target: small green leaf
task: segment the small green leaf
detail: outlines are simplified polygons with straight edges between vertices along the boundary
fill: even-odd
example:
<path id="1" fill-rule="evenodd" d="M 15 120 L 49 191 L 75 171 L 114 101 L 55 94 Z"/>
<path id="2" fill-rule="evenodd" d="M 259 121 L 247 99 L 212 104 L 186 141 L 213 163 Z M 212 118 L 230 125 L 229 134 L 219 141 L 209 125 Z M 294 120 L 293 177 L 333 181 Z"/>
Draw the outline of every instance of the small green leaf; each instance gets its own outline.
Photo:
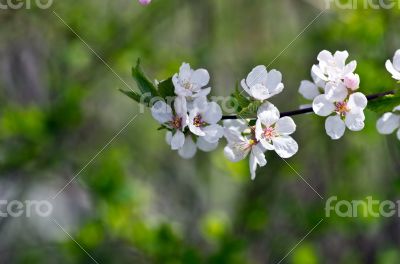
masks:
<path id="1" fill-rule="evenodd" d="M 149 106 L 149 103 L 151 98 L 147 96 L 141 96 L 140 94 L 133 91 L 127 91 L 120 89 L 119 91 L 126 95 L 132 99 L 137 102 L 146 105 L 144 106 Z"/>
<path id="2" fill-rule="evenodd" d="M 248 107 L 251 102 L 251 101 L 242 94 L 243 92 L 244 91 L 240 92 L 237 85 L 235 91 L 235 93 L 233 95 L 236 99 L 241 108 L 245 108 Z"/>
<path id="3" fill-rule="evenodd" d="M 241 110 L 238 114 L 239 117 L 244 118 L 253 118 L 256 116 L 258 108 L 261 106 L 262 102 L 260 101 L 253 101 L 246 107 Z"/>
<path id="4" fill-rule="evenodd" d="M 161 81 L 158 85 L 158 92 L 164 99 L 168 97 L 172 97 L 175 96 L 174 87 L 172 80 L 172 77 L 171 77 L 163 81 Z"/>
<path id="5" fill-rule="evenodd" d="M 145 74 L 142 69 L 140 65 L 140 60 L 139 58 L 136 65 L 137 66 L 132 68 L 132 75 L 136 82 L 138 86 L 138 87 L 142 94 L 148 94 L 154 97 L 159 95 L 157 90 L 155 86 Z"/>
<path id="6" fill-rule="evenodd" d="M 379 114 L 383 114 L 387 112 L 392 112 L 395 107 L 400 105 L 400 94 L 396 94 L 394 95 L 387 95 L 378 99 L 373 100 L 368 103 L 368 109 Z"/>

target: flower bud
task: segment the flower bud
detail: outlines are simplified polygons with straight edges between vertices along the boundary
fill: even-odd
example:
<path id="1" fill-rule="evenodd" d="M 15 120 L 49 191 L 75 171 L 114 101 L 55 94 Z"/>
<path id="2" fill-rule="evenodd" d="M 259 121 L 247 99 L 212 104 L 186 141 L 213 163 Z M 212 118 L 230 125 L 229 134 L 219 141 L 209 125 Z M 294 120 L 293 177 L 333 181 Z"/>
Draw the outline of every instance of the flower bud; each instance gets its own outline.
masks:
<path id="1" fill-rule="evenodd" d="M 355 90 L 359 88 L 360 82 L 360 78 L 358 74 L 350 73 L 346 75 L 344 79 L 344 83 L 348 89 Z"/>
<path id="2" fill-rule="evenodd" d="M 147 5 L 151 3 L 151 0 L 139 0 L 139 3 L 142 5 Z"/>

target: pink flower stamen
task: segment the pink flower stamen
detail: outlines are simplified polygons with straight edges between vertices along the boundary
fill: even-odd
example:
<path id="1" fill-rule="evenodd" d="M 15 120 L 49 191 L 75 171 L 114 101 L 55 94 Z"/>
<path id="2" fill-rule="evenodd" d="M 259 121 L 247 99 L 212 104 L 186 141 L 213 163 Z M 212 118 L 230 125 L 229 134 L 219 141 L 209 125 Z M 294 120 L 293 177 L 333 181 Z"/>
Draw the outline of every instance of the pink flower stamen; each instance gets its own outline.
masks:
<path id="1" fill-rule="evenodd" d="M 335 105 L 335 112 L 339 114 L 339 115 L 343 117 L 346 116 L 347 113 L 351 111 L 350 110 L 347 105 L 347 102 L 336 102 Z"/>

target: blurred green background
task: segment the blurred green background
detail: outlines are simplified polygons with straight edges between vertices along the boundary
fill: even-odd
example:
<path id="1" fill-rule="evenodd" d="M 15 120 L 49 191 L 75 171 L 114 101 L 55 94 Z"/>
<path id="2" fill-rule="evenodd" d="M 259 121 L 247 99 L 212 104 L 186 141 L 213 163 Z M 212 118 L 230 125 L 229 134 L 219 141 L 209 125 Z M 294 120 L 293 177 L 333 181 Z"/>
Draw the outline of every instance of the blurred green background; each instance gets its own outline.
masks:
<path id="1" fill-rule="evenodd" d="M 299 153 L 287 162 L 322 195 L 322 199 L 281 159 L 271 152 L 267 152 L 268 166 L 258 170 L 256 181 L 250 181 L 247 161 L 235 164 L 224 159 L 222 141 L 218 150 L 210 154 L 198 153 L 195 159 L 186 161 L 170 150 L 148 110 L 136 117 L 125 129 L 120 131 L 139 111 L 139 106 L 117 90 L 135 86 L 129 71 L 139 56 L 148 74 L 156 79 L 163 79 L 175 73 L 183 61 L 188 62 L 195 68 L 205 67 L 210 71 L 213 94 L 227 96 L 234 90 L 235 82 L 246 76 L 253 66 L 263 64 L 282 71 L 285 91 L 271 100 L 282 111 L 295 109 L 304 102 L 297 91 L 301 80 L 310 79 L 310 70 L 320 50 L 349 50 L 351 60 L 358 59 L 362 91 L 367 94 L 393 89 L 396 84 L 383 65 L 400 46 L 399 26 L 400 8 L 343 10 L 333 7 L 321 14 L 326 5 L 320 0 L 154 0 L 150 6 L 142 6 L 133 0 L 88 0 L 84 1 L 55 1 L 50 9 L 0 10 L 0 200 L 49 199 L 54 207 L 53 217 L 60 226 L 51 219 L 33 218 L 0 218 L 0 263 L 96 263 L 78 245 L 85 249 L 98 263 L 189 263 L 287 263 L 298 264 L 337 263 L 368 263 L 391 264 L 400 263 L 400 221 L 398 217 L 325 218 L 325 200 L 334 195 L 340 199 L 361 200 L 368 196 L 382 200 L 396 200 L 400 198 L 400 144 L 394 135 L 385 137 L 378 134 L 374 126 L 379 115 L 367 111 L 366 128 L 361 132 L 348 132 L 340 141 L 331 141 L 324 131 L 324 119 L 313 115 L 294 117 L 299 129 L 294 136 L 300 146 Z M 77 178 L 55 198 L 51 198 L 75 176 Z M 325 219 L 302 242 L 298 243 L 321 219 Z M 318 18 L 293 42 L 296 37 L 319 14 Z M 98 58 L 82 40 L 86 42 L 102 59 Z M 108 69 L 103 60 L 114 70 Z"/>

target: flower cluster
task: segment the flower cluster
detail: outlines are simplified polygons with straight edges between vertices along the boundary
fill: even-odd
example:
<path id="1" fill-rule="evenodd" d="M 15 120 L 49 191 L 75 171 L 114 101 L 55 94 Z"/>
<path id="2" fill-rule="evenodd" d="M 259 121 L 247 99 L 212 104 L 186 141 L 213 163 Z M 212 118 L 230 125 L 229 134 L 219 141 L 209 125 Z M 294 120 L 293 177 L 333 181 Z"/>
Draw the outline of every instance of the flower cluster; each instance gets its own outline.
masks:
<path id="1" fill-rule="evenodd" d="M 183 63 L 180 69 L 179 73 L 175 74 L 172 79 L 174 86 L 175 97 L 173 101 L 173 108 L 164 101 L 158 101 L 151 107 L 152 116 L 167 130 L 166 139 L 172 150 L 177 150 L 180 156 L 187 159 L 192 158 L 196 153 L 198 148 L 206 152 L 211 151 L 217 148 L 219 139 L 223 137 L 223 129 L 218 123 L 222 117 L 222 111 L 220 107 L 217 103 L 208 101 L 207 96 L 210 92 L 212 88 L 203 88 L 209 84 L 210 78 L 208 71 L 204 69 L 192 70 L 189 64 Z"/>
<path id="2" fill-rule="evenodd" d="M 394 108 L 392 112 L 388 112 L 383 115 L 377 122 L 377 128 L 378 132 L 385 135 L 392 134 L 397 129 L 397 137 L 400 141 L 400 104 Z M 392 63 L 389 59 L 386 63 L 387 70 L 391 73 L 393 78 L 400 81 L 400 50 L 397 50 L 395 54 Z"/>
<path id="3" fill-rule="evenodd" d="M 360 77 L 354 73 L 357 65 L 356 61 L 352 61 L 346 65 L 346 61 L 349 56 L 348 51 L 338 51 L 334 54 L 324 50 L 317 57 L 319 64 L 312 67 L 312 75 L 315 82 L 303 81 L 300 86 L 299 91 L 306 99 L 313 100 L 312 105 L 313 111 L 320 116 L 328 116 L 325 122 L 326 133 L 334 140 L 340 139 L 344 134 L 346 127 L 353 131 L 361 131 L 364 127 L 364 122 L 365 118 L 364 113 L 368 101 L 365 95 L 355 91 L 359 88 L 360 82 Z"/>
<path id="4" fill-rule="evenodd" d="M 267 71 L 266 67 L 261 65 L 254 68 L 249 74 L 246 79 L 243 79 L 241 83 L 243 89 L 249 94 L 252 99 L 264 102 L 258 109 L 255 125 L 250 125 L 245 121 L 225 122 L 224 126 L 225 130 L 225 134 L 228 144 L 224 150 L 224 154 L 230 161 L 235 162 L 242 160 L 250 153 L 249 161 L 250 165 L 251 178 L 254 179 L 257 166 L 261 167 L 266 165 L 267 161 L 264 153 L 269 150 L 273 150 L 282 158 L 289 158 L 298 152 L 298 144 L 290 135 L 295 132 L 296 126 L 292 118 L 288 117 L 280 118 L 280 112 L 275 106 L 266 100 L 283 91 L 284 86 L 282 83 L 282 76 L 280 72 L 276 70 Z"/>
<path id="5" fill-rule="evenodd" d="M 364 94 L 358 91 L 360 84 L 360 76 L 355 73 L 357 61 L 346 62 L 349 56 L 348 51 L 338 51 L 334 53 L 324 50 L 317 55 L 318 63 L 311 68 L 312 81 L 302 80 L 298 92 L 313 103 L 306 109 L 291 111 L 282 114 L 269 100 L 283 91 L 282 74 L 276 70 L 269 71 L 262 65 L 255 67 L 241 82 L 242 91 L 237 90 L 230 97 L 230 102 L 235 104 L 236 116 L 223 116 L 221 108 L 217 103 L 208 99 L 211 89 L 208 85 L 211 77 L 206 69 L 193 70 L 188 63 L 183 63 L 178 72 L 168 79 L 156 84 L 152 83 L 144 74 L 140 67 L 140 60 L 133 70 L 133 75 L 142 94 L 131 91 L 122 91 L 134 100 L 150 107 L 152 115 L 161 125 L 160 129 L 167 129 L 166 140 L 172 150 L 177 150 L 180 156 L 187 159 L 192 158 L 198 149 L 208 152 L 217 148 L 220 140 L 224 137 L 228 143 L 223 150 L 226 158 L 235 163 L 249 157 L 249 165 L 252 180 L 256 177 L 256 168 L 267 165 L 266 152 L 273 151 L 282 159 L 290 158 L 298 152 L 298 144 L 291 136 L 296 130 L 296 124 L 290 116 L 295 114 L 313 112 L 320 116 L 327 117 L 325 121 L 325 131 L 335 141 L 343 136 L 347 127 L 351 131 L 363 130 L 365 118 L 364 111 L 367 106 L 368 100 Z M 397 136 L 400 141 L 400 97 L 396 95 L 394 90 L 386 93 L 368 96 L 370 100 L 392 94 L 377 104 L 386 110 L 376 111 L 382 113 L 395 107 L 392 112 L 385 113 L 377 122 L 377 131 L 382 134 L 390 134 L 397 130 Z M 386 61 L 386 67 L 394 79 L 400 81 L 400 50 L 397 50 L 392 61 Z M 150 93 L 150 101 L 145 98 Z M 390 106 L 385 103 L 390 101 Z M 368 107 L 373 110 L 373 106 Z"/>

